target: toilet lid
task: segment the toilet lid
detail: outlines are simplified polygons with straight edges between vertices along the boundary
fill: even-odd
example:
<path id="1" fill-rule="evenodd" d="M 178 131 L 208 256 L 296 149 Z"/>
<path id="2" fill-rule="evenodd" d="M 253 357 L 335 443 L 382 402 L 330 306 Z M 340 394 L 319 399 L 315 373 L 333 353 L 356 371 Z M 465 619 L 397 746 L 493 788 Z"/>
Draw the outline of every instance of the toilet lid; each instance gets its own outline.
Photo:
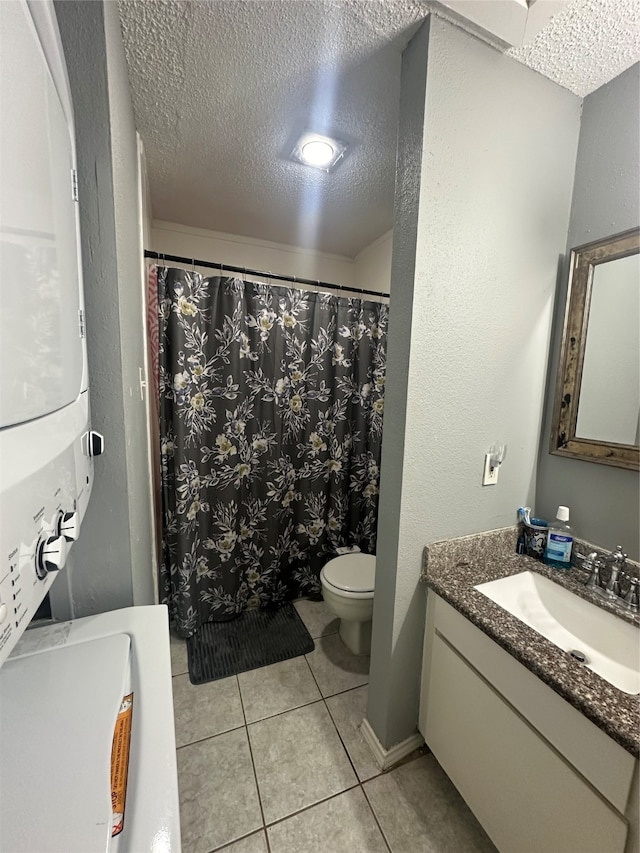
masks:
<path id="1" fill-rule="evenodd" d="M 324 566 L 323 572 L 325 580 L 334 587 L 350 592 L 369 592 L 374 590 L 376 556 L 359 553 L 338 556 L 330 561 Z"/>

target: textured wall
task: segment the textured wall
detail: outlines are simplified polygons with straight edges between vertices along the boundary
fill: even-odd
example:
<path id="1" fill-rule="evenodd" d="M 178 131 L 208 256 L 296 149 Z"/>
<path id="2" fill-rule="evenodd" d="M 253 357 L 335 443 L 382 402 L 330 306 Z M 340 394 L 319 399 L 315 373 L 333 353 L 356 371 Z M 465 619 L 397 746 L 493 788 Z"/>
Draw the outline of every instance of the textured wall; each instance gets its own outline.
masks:
<path id="1" fill-rule="evenodd" d="M 139 395 L 139 366 L 144 365 L 140 229 L 136 137 L 116 3 L 57 2 L 55 6 L 70 78 L 75 116 L 79 172 L 81 226 L 87 327 L 87 338 L 93 426 L 106 436 L 106 454 L 96 460 L 96 480 L 80 538 L 71 554 L 68 577 L 73 592 L 72 610 L 64 597 L 64 585 L 51 596 L 55 616 L 80 616 L 153 601 L 151 504 L 146 409 Z"/>
<path id="2" fill-rule="evenodd" d="M 123 372 L 117 278 L 115 219 L 103 4 L 66 0 L 54 3 L 66 59 L 74 107 L 79 177 L 79 191 L 89 370 L 93 427 L 105 435 L 107 449 L 104 456 L 96 459 L 96 477 L 81 536 L 71 552 L 66 572 L 74 591 L 74 609 L 70 612 L 63 585 L 52 587 L 52 604 L 56 617 L 79 616 L 132 605 L 131 554 L 125 420 L 122 381 Z"/>
<path id="3" fill-rule="evenodd" d="M 442 20 L 432 18 L 429 37 L 422 162 L 409 165 L 421 173 L 412 303 L 403 306 L 403 329 L 397 317 L 399 301 L 409 299 L 410 240 L 395 240 L 387 408 L 394 412 L 385 425 L 381 481 L 379 567 L 376 577 L 373 654 L 368 717 L 383 745 L 388 747 L 413 733 L 417 718 L 423 612 L 416 602 L 425 597 L 419 579 L 422 546 L 432 541 L 513 524 L 517 506 L 533 500 L 553 300 L 559 255 L 564 253 L 579 129 L 580 99 Z M 507 443 L 509 451 L 497 486 L 481 486 L 484 453 L 496 440 Z M 407 369 L 406 410 L 400 394 L 391 388 Z M 407 127 L 400 123 L 401 149 Z M 402 262 L 404 283 L 395 275 Z M 405 204 L 399 190 L 395 206 Z M 397 341 L 410 333 L 410 344 Z"/>
<path id="4" fill-rule="evenodd" d="M 640 64 L 636 64 L 618 77 L 587 97 L 584 103 L 566 256 L 573 247 L 640 225 Z M 638 520 L 639 516 L 639 482 L 637 473 L 594 463 L 553 456 L 548 453 L 556 375 L 564 316 L 568 275 L 568 263 L 564 263 L 556 300 L 553 356 L 548 380 L 546 417 L 541 437 L 537 487 L 537 512 L 553 516 L 559 503 L 570 505 L 576 532 L 591 542 L 610 548 L 620 541 L 634 560 L 639 558 Z"/>
<path id="5" fill-rule="evenodd" d="M 425 596 L 416 583 L 417 575 L 408 567 L 401 569 L 399 561 L 400 531 L 403 496 L 403 474 L 407 433 L 407 399 L 410 371 L 414 369 L 410 334 L 415 293 L 421 178 L 425 108 L 425 88 L 430 26 L 433 18 L 428 18 L 402 53 L 401 91 L 391 276 L 394 288 L 390 311 L 381 474 L 381 489 L 378 518 L 378 533 L 369 695 L 367 718 L 384 747 L 388 747 L 410 735 L 416 726 L 420 680 L 421 640 L 424 622 Z M 416 462 L 423 469 L 423 459 Z"/>
<path id="6" fill-rule="evenodd" d="M 145 337 L 142 266 L 142 212 L 139 205 L 139 185 L 138 152 L 135 123 L 119 20 L 117 3 L 107 1 L 104 5 L 104 17 L 109 98 L 113 188 L 116 237 L 117 286 L 119 302 L 120 337 L 122 352 L 122 394 L 124 413 L 131 553 L 129 562 L 133 588 L 133 603 L 137 605 L 152 604 L 155 598 L 154 565 L 154 542 L 147 405 L 140 397 L 140 368 L 146 374 L 146 341 Z"/>

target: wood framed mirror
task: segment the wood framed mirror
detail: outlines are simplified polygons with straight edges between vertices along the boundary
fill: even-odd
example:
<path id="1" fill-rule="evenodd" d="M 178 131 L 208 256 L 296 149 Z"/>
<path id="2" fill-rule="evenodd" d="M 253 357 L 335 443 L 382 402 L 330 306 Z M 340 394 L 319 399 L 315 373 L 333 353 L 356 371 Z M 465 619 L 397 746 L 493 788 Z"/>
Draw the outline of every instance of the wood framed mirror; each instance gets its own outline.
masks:
<path id="1" fill-rule="evenodd" d="M 640 228 L 572 249 L 562 345 L 557 378 L 550 453 L 640 471 Z"/>

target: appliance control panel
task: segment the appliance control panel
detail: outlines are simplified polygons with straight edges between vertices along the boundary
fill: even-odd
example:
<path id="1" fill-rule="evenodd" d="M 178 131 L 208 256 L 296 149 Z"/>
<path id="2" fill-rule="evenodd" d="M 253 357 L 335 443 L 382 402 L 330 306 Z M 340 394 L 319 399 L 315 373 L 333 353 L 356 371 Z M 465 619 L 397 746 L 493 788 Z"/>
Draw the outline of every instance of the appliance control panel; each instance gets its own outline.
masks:
<path id="1" fill-rule="evenodd" d="M 0 430 L 0 454 L 3 459 L 3 471 L 9 479 L 0 493 L 0 515 L 2 522 L 0 541 L 0 665 L 4 661 L 33 617 L 59 572 L 64 569 L 69 550 L 78 537 L 91 490 L 93 475 L 93 457 L 86 454 L 87 440 L 86 432 L 79 435 L 77 429 L 68 430 L 69 406 L 63 416 L 57 413 L 50 417 L 49 448 L 40 448 L 40 452 L 49 457 L 48 461 L 38 459 L 39 449 L 34 447 L 32 455 L 33 464 L 20 471 L 15 464 L 13 478 L 10 463 L 11 458 L 20 459 L 19 449 L 24 447 L 25 424 L 18 430 Z M 88 406 L 85 394 L 73 407 L 76 423 L 87 422 Z M 24 453 L 20 469 L 25 468 Z M 14 440 L 19 446 L 12 448 Z"/>

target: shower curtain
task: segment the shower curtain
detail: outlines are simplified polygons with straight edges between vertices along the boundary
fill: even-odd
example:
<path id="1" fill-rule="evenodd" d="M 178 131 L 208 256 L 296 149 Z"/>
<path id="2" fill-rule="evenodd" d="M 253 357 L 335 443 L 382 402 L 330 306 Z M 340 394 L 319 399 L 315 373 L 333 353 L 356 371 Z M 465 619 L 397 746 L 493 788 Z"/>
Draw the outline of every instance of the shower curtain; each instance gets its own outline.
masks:
<path id="1" fill-rule="evenodd" d="M 375 553 L 386 353 L 388 306 L 378 303 L 224 277 L 207 277 L 182 269 L 158 268 L 159 337 L 159 380 L 163 521 L 161 595 L 181 636 L 190 636 L 204 621 L 232 619 L 247 607 L 275 605 L 302 595 L 320 596 L 319 572 L 338 546 L 357 545 L 366 553 Z"/>

